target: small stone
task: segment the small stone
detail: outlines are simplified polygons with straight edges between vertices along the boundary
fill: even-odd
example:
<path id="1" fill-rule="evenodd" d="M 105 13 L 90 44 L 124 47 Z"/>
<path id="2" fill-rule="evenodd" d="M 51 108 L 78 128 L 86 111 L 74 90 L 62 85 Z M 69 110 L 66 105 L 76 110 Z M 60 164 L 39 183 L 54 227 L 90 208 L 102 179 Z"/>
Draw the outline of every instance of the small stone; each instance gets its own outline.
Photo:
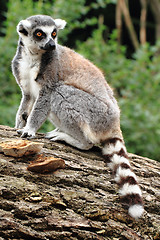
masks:
<path id="1" fill-rule="evenodd" d="M 36 202 L 38 202 L 42 200 L 42 196 L 38 193 L 33 193 L 29 196 L 29 200 Z"/>
<path id="2" fill-rule="evenodd" d="M 66 208 L 67 206 L 62 200 L 58 199 L 54 199 L 54 204 L 63 208 Z"/>
<path id="3" fill-rule="evenodd" d="M 105 232 L 105 230 L 103 229 L 98 231 L 97 230 L 97 234 L 104 234 Z"/>

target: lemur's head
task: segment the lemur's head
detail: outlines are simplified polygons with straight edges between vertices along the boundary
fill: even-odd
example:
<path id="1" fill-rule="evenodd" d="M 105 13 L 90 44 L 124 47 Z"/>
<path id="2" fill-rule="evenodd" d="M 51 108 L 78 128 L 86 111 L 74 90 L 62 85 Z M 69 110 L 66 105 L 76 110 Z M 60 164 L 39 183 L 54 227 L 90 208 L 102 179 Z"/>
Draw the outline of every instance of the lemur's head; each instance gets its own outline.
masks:
<path id="1" fill-rule="evenodd" d="M 17 26 L 17 31 L 20 37 L 20 40 L 25 47 L 33 54 L 37 54 L 41 52 L 50 51 L 55 49 L 56 48 L 57 38 L 57 33 L 59 29 L 63 29 L 67 23 L 63 20 L 59 19 L 53 19 L 49 16 L 43 15 L 36 15 L 30 17 L 25 20 L 20 21 L 18 25 Z"/>

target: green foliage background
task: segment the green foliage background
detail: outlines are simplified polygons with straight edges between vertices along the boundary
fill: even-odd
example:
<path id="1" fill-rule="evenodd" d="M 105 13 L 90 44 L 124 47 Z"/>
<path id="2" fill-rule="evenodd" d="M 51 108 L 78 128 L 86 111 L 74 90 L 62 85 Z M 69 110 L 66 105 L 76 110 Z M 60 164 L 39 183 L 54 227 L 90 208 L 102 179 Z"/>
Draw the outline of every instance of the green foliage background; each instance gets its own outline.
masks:
<path id="1" fill-rule="evenodd" d="M 59 42 L 62 44 L 69 43 L 71 33 L 77 29 L 82 31 L 89 26 L 94 26 L 92 36 L 88 37 L 86 41 L 76 40 L 74 44 L 76 50 L 97 65 L 104 73 L 108 82 L 113 87 L 121 109 L 121 125 L 125 141 L 129 152 L 160 160 L 160 112 L 159 114 L 160 105 L 159 97 L 160 93 L 160 55 L 158 51 L 160 47 L 160 42 L 157 42 L 155 46 L 151 46 L 147 44 L 142 47 L 129 59 L 126 56 L 126 50 L 124 46 L 118 47 L 116 39 L 117 34 L 115 29 L 110 35 L 108 40 L 104 37 L 108 26 L 104 26 L 103 23 L 93 16 L 88 17 L 87 13 L 92 9 L 103 9 L 110 2 L 115 3 L 115 0 L 97 0 L 87 5 L 85 0 L 61 0 L 47 1 L 40 0 L 35 2 L 31 0 L 9 0 L 5 23 L 1 31 L 5 36 L 0 38 L 0 84 L 1 88 L 0 93 L 0 124 L 14 126 L 15 115 L 18 108 L 21 96 L 20 90 L 16 83 L 11 71 L 11 61 L 15 53 L 17 44 L 18 36 L 16 32 L 16 26 L 19 21 L 31 15 L 38 14 L 45 14 L 50 15 L 54 18 L 61 18 L 66 20 L 68 24 L 64 30 L 59 35 Z M 48 131 L 52 129 L 51 124 L 47 123 L 43 126 L 42 131 Z"/>

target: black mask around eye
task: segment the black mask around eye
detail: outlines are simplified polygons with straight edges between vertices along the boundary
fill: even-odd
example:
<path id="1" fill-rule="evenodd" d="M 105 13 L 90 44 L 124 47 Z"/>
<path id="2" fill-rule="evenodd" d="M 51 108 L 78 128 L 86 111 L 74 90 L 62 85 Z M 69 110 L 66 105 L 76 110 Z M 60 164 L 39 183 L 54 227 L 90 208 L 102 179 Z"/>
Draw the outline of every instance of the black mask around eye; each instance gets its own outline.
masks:
<path id="1" fill-rule="evenodd" d="M 34 31 L 36 32 L 33 33 L 34 38 L 38 41 L 40 41 L 45 38 L 46 38 L 46 35 L 42 30 L 38 29 Z"/>

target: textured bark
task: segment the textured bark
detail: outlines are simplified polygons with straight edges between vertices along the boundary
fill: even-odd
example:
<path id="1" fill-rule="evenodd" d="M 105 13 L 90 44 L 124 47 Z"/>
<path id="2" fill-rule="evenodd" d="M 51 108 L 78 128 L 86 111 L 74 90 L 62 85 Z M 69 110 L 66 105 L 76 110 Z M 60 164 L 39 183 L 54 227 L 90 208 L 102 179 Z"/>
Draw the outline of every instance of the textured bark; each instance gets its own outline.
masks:
<path id="1" fill-rule="evenodd" d="M 5 239 L 25 239 L 34 240 L 39 239 L 50 240 L 54 239 L 58 240 L 95 239 L 99 240 L 108 239 L 120 240 L 125 239 L 135 240 L 146 239 L 160 239 L 160 234 L 158 229 L 160 225 L 160 194 L 159 190 L 160 184 L 159 180 L 160 170 L 160 163 L 150 159 L 130 154 L 131 162 L 134 170 L 138 177 L 143 193 L 145 209 L 146 210 L 142 218 L 137 221 L 128 216 L 127 211 L 120 202 L 117 191 L 117 187 L 113 180 L 112 175 L 105 162 L 98 147 L 94 147 L 91 151 L 80 151 L 62 143 L 52 143 L 44 138 L 43 134 L 37 134 L 37 138 L 33 141 L 39 141 L 44 143 L 43 152 L 48 156 L 60 157 L 65 160 L 66 165 L 65 169 L 61 169 L 49 174 L 43 174 L 33 173 L 27 170 L 27 167 L 32 158 L 31 156 L 17 158 L 6 156 L 1 153 L 0 158 L 1 169 L 0 178 L 0 240 Z M 9 138 L 19 138 L 14 128 L 0 126 L 0 141 Z"/>

